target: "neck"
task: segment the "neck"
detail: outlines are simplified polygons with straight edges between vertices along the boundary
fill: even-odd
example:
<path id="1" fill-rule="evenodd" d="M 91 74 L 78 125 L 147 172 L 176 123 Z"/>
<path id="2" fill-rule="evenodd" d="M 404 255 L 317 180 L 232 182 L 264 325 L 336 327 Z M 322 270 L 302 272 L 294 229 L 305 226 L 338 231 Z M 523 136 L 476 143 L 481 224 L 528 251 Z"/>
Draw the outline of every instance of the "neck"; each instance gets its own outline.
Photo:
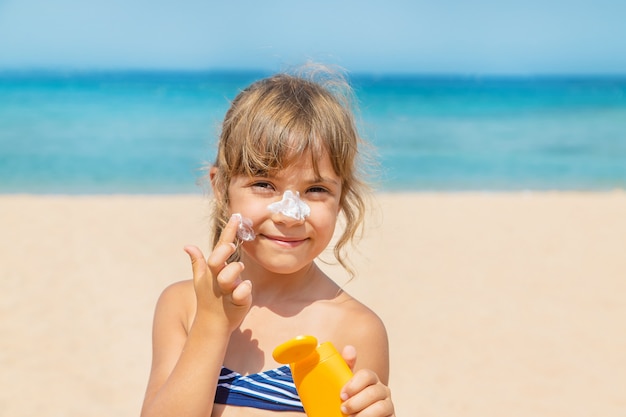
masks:
<path id="1" fill-rule="evenodd" d="M 253 285 L 253 304 L 258 306 L 271 305 L 276 305 L 284 303 L 292 303 L 300 301 L 305 302 L 309 301 L 307 296 L 314 291 L 307 291 L 316 287 L 327 277 L 313 262 L 300 270 L 290 274 L 282 274 L 274 273 L 258 266 L 253 262 L 248 262 L 243 256 L 242 260 L 246 266 L 241 278 L 250 280 Z"/>

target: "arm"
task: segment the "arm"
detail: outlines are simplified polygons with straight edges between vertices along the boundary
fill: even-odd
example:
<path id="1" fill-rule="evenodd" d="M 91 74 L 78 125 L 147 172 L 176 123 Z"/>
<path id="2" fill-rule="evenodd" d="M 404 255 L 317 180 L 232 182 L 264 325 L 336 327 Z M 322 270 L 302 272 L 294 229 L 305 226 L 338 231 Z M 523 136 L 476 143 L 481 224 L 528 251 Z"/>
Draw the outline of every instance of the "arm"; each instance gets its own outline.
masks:
<path id="1" fill-rule="evenodd" d="M 357 347 L 349 345 L 343 349 L 342 355 L 348 364 L 355 373 L 353 377 L 342 389 L 341 396 L 343 401 L 342 408 L 343 413 L 350 416 L 385 417 L 395 417 L 394 407 L 391 397 L 391 392 L 388 386 L 389 370 L 389 355 L 387 334 L 383 324 L 378 317 L 372 313 L 356 328 L 361 329 L 354 335 Z M 360 354 L 357 362 L 357 350 Z"/>
<path id="2" fill-rule="evenodd" d="M 240 324 L 249 308 L 251 300 L 251 285 L 248 281 L 242 282 L 239 277 L 244 265 L 237 262 L 226 265 L 226 261 L 235 250 L 232 242 L 235 237 L 237 222 L 230 221 L 224 231 L 220 240 L 206 262 L 199 248 L 191 247 L 184 248 L 190 257 L 193 271 L 193 293 L 189 288 L 189 284 L 175 284 L 164 291 L 157 304 L 153 329 L 153 356 L 152 367 L 142 411 L 142 417 L 164 416 L 207 416 L 211 414 L 218 377 L 231 333 Z M 188 331 L 186 320 L 190 305 L 195 302 L 196 306 L 194 319 Z"/>

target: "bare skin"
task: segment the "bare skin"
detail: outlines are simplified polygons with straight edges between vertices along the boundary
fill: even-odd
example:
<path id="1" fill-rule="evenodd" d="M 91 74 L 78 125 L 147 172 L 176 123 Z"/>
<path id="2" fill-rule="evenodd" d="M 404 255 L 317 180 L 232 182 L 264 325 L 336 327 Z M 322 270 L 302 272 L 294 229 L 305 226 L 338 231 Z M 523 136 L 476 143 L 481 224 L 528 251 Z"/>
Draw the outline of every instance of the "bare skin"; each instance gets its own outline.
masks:
<path id="1" fill-rule="evenodd" d="M 339 348 L 355 374 L 341 392 L 343 414 L 361 417 L 382 417 L 395 416 L 388 386 L 388 348 L 386 331 L 380 319 L 370 310 L 343 291 L 317 267 L 314 260 L 331 240 L 339 209 L 340 183 L 327 162 L 320 164 L 323 182 L 313 173 L 312 167 L 287 168 L 277 178 L 265 179 L 234 178 L 229 189 L 232 212 L 242 212 L 253 219 L 257 234 L 255 241 L 245 243 L 241 262 L 226 263 L 235 250 L 237 220 L 232 217 L 211 254 L 205 259 L 200 249 L 192 246 L 184 248 L 192 263 L 193 280 L 179 282 L 165 289 L 156 306 L 153 331 L 153 362 L 141 416 L 269 416 L 277 413 L 265 410 L 213 404 L 218 377 L 222 365 L 245 375 L 279 367 L 270 354 L 274 347 L 298 335 L 310 334 L 322 341 L 329 341 Z M 299 191 L 313 210 L 310 218 L 296 221 L 280 214 L 258 209 L 279 198 L 286 189 Z M 281 412 L 282 417 L 303 417 L 303 413 Z"/>

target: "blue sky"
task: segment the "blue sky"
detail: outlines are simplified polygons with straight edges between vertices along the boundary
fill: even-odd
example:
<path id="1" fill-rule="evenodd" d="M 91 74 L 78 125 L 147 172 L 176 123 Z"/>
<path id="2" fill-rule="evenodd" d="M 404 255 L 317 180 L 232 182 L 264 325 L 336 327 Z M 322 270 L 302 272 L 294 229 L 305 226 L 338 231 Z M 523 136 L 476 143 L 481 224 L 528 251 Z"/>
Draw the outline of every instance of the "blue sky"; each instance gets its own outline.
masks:
<path id="1" fill-rule="evenodd" d="M 352 72 L 391 72 L 477 74 L 626 74 L 626 0 L 431 0 L 395 1 L 321 0 L 315 1 L 279 0 L 203 1 L 191 0 L 0 0 L 0 69 L 246 69 L 250 68 L 273 70 L 301 64 L 309 59 L 339 65 Z"/>

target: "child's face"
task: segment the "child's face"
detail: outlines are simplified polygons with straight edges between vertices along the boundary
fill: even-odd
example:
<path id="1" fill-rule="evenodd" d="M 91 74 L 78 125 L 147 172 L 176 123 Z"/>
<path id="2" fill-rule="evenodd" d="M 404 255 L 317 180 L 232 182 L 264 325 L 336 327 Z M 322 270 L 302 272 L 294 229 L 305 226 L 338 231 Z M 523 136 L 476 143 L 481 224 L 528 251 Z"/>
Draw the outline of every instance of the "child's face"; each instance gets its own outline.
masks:
<path id="1" fill-rule="evenodd" d="M 257 239 L 243 244 L 247 263 L 252 260 L 270 272 L 285 274 L 294 273 L 309 265 L 327 246 L 332 238 L 340 208 L 341 180 L 335 173 L 327 155 L 318 164 L 320 178 L 315 175 L 310 154 L 305 154 L 297 162 L 269 177 L 257 177 L 235 176 L 229 185 L 230 213 L 239 213 L 252 220 Z M 268 205 L 281 200 L 283 193 L 288 190 L 300 193 L 300 197 L 310 208 L 310 215 L 302 220 L 298 220 L 280 213 L 274 213 L 268 209 Z"/>

